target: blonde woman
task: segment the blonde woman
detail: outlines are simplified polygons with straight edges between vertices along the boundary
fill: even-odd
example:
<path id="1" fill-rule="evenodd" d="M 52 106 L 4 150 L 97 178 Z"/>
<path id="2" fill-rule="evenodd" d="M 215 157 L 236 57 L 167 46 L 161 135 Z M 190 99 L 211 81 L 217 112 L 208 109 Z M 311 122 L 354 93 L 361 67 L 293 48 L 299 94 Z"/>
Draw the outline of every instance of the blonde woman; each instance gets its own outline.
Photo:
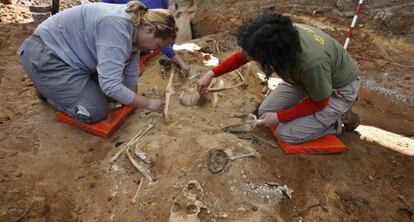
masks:
<path id="1" fill-rule="evenodd" d="M 169 58 L 173 61 L 181 68 L 183 72 L 189 72 L 190 66 L 185 62 L 182 59 L 174 50 L 172 45 L 170 45 L 166 47 L 161 49 L 160 52 L 164 55 Z M 158 9 L 156 8 L 169 9 L 172 13 L 174 10 L 174 3 L 169 4 L 169 0 L 141 0 L 141 4 L 142 3 L 149 9 Z M 126 4 L 131 1 L 137 1 L 135 0 L 101 0 L 101 2 L 115 4 Z M 141 56 L 145 55 L 146 54 L 150 52 L 141 52 Z M 180 33 L 178 31 L 177 36 L 177 40 Z M 182 31 L 182 29 L 179 30 Z"/>
<path id="2" fill-rule="evenodd" d="M 24 41 L 18 52 L 23 67 L 39 92 L 53 107 L 70 115 L 81 122 L 92 123 L 106 118 L 108 111 L 108 98 L 112 98 L 122 104 L 128 104 L 138 108 L 143 108 L 160 113 L 163 109 L 162 101 L 149 99 L 137 93 L 137 84 L 139 72 L 137 59 L 140 51 L 151 50 L 157 50 L 172 44 L 175 40 L 177 30 L 173 16 L 168 10 L 160 9 L 147 9 L 140 1 L 134 1 L 124 5 L 116 5 L 100 3 L 87 4 L 68 9 L 49 18 L 38 27 L 33 34 Z"/>

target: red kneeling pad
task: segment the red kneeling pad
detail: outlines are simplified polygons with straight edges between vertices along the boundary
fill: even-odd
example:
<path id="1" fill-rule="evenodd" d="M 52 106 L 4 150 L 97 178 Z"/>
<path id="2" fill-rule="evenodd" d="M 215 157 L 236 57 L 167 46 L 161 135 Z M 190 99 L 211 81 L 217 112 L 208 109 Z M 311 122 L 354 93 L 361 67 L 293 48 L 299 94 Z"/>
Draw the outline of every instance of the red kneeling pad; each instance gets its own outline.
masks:
<path id="1" fill-rule="evenodd" d="M 122 107 L 113 109 L 109 111 L 108 117 L 104 120 L 92 124 L 88 124 L 80 122 L 68 115 L 62 112 L 56 112 L 55 116 L 57 120 L 74 126 L 93 134 L 102 137 L 106 138 L 111 136 L 120 126 L 126 119 L 128 115 L 135 111 L 136 108 L 127 105 Z M 143 64 L 154 57 L 159 54 L 159 51 L 155 51 L 142 56 L 141 56 L 139 65 L 141 74 L 142 74 L 145 65 Z"/>
<path id="2" fill-rule="evenodd" d="M 151 59 L 159 54 L 159 50 L 157 50 L 152 52 L 151 52 L 147 54 L 140 56 L 140 60 L 139 63 L 140 61 L 139 67 L 140 65 L 140 76 L 144 70 L 145 64 L 147 61 L 151 60 Z"/>
<path id="3" fill-rule="evenodd" d="M 106 119 L 92 124 L 88 124 L 80 122 L 68 115 L 62 112 L 56 112 L 56 118 L 57 120 L 74 126 L 93 134 L 102 137 L 106 138 L 111 136 L 121 125 L 125 121 L 129 114 L 135 111 L 136 108 L 131 106 L 126 105 L 121 107 L 110 110 Z"/>
<path id="4" fill-rule="evenodd" d="M 68 115 L 62 112 L 56 112 L 55 116 L 57 120 L 74 126 L 93 134 L 102 137 L 106 138 L 111 136 L 120 126 L 126 119 L 128 115 L 135 111 L 136 108 L 127 105 L 122 107 L 113 109 L 109 111 L 108 117 L 104 120 L 92 124 L 88 124 L 80 122 Z M 141 56 L 140 61 L 140 71 L 142 75 L 144 68 L 144 63 L 151 59 L 159 54 L 159 50 L 152 52 L 145 55 Z"/>
<path id="5" fill-rule="evenodd" d="M 276 136 L 276 129 L 275 127 L 271 129 L 272 133 L 275 137 L 278 144 L 284 152 L 286 154 L 299 154 L 303 153 L 310 154 L 320 154 L 337 153 L 341 153 L 345 151 L 345 146 L 335 135 L 329 134 L 322 137 L 318 139 L 310 141 L 300 144 L 290 144 L 281 142 Z"/>

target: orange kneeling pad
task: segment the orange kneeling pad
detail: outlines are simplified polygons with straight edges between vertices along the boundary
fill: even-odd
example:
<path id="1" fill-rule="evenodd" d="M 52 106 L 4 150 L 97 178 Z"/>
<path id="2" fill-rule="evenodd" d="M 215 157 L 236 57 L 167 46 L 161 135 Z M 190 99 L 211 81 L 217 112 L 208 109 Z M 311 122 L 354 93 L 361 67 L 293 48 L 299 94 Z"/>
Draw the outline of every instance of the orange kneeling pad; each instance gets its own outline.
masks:
<path id="1" fill-rule="evenodd" d="M 318 139 L 310 141 L 300 144 L 290 144 L 281 142 L 276 136 L 276 129 L 274 126 L 271 130 L 276 139 L 276 141 L 281 148 L 285 154 L 299 154 L 303 153 L 310 154 L 318 154 L 337 153 L 341 153 L 345 151 L 345 146 L 335 135 L 329 134 L 322 137 Z"/>
<path id="2" fill-rule="evenodd" d="M 140 69 L 141 75 L 144 70 L 145 65 L 144 64 L 151 59 L 159 54 L 159 50 L 157 50 L 152 52 L 151 52 L 147 54 L 140 56 L 140 60 L 139 63 L 140 61 L 139 67 L 140 65 Z"/>
<path id="3" fill-rule="evenodd" d="M 136 108 L 131 106 L 126 105 L 119 108 L 111 109 L 108 114 L 108 117 L 104 120 L 92 124 L 88 124 L 80 122 L 68 115 L 62 112 L 56 112 L 55 116 L 57 120 L 74 126 L 93 134 L 102 137 L 106 138 L 111 136 L 120 126 L 126 119 L 128 115 L 135 111 Z"/>

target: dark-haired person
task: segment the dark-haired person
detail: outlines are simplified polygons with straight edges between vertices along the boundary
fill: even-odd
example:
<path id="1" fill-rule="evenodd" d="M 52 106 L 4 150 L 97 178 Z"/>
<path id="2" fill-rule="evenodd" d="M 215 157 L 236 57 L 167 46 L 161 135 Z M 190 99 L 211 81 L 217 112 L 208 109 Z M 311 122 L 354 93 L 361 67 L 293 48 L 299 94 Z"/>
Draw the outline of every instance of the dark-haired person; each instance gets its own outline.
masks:
<path id="1" fill-rule="evenodd" d="M 23 68 L 38 90 L 54 108 L 67 114 L 84 123 L 91 123 L 106 119 L 108 112 L 108 97 L 122 104 L 127 104 L 139 108 L 143 108 L 156 112 L 162 112 L 163 104 L 161 100 L 149 99 L 137 93 L 137 87 L 139 71 L 137 57 L 140 51 L 147 50 L 158 50 L 173 43 L 176 38 L 177 29 L 173 15 L 166 9 L 149 9 L 139 1 L 134 1 L 124 5 L 114 5 L 102 3 L 85 4 L 68 9 L 56 14 L 40 24 L 31 36 L 25 39 L 18 51 Z"/>
<path id="2" fill-rule="evenodd" d="M 213 78 L 234 70 L 252 60 L 257 62 L 268 77 L 274 72 L 285 81 L 266 97 L 258 109 L 258 114 L 263 121 L 263 125 L 267 127 L 277 127 L 277 135 L 279 139 L 287 143 L 296 144 L 319 138 L 327 134 L 339 134 L 342 130 L 341 116 L 350 109 L 358 94 L 360 86 L 357 64 L 340 44 L 326 33 L 314 27 L 302 24 L 293 24 L 289 17 L 274 13 L 259 16 L 253 20 L 247 22 L 240 27 L 237 38 L 237 43 L 243 50 L 234 54 L 205 74 L 197 82 L 198 93 L 203 94 Z"/>

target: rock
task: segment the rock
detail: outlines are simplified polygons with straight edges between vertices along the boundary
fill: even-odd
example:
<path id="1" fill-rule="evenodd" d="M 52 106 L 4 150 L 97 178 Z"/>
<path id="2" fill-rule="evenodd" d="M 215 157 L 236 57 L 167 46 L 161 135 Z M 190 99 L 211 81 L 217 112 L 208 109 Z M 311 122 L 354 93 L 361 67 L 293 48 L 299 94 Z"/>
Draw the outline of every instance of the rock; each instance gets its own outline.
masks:
<path id="1" fill-rule="evenodd" d="M 6 218 L 8 218 L 12 221 L 22 221 L 24 218 L 24 210 L 19 208 L 9 208 L 6 213 L 2 213 L 3 215 L 1 216 L 6 216 Z"/>
<path id="2" fill-rule="evenodd" d="M 206 102 L 206 98 L 204 97 L 200 97 L 200 95 L 196 92 L 193 92 L 189 93 L 182 93 L 179 97 L 179 101 L 182 105 L 187 106 L 196 106 L 204 104 Z"/>
<path id="3" fill-rule="evenodd" d="M 39 196 L 35 196 L 30 200 L 31 204 L 31 207 L 27 215 L 26 214 L 26 218 L 36 218 L 43 217 L 48 213 L 49 209 L 49 207 L 47 203 L 47 199 L 43 197 Z"/>
<path id="4" fill-rule="evenodd" d="M 227 218 L 229 215 L 226 213 L 222 213 L 220 216 L 220 217 L 225 218 Z"/>
<path id="5" fill-rule="evenodd" d="M 374 180 L 373 176 L 369 175 L 368 177 L 370 181 L 373 181 Z"/>

